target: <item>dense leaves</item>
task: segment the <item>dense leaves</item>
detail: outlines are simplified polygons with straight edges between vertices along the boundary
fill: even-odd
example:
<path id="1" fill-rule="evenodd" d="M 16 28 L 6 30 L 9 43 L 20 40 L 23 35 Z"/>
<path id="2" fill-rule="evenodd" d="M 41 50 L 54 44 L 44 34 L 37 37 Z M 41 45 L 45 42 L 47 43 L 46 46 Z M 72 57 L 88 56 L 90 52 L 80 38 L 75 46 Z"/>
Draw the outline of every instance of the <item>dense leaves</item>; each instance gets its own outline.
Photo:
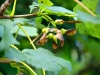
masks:
<path id="1" fill-rule="evenodd" d="M 71 63 L 68 61 L 61 58 L 57 57 L 49 51 L 45 49 L 41 48 L 36 49 L 38 50 L 28 49 L 24 49 L 21 53 L 21 51 L 10 48 L 9 48 L 8 52 L 7 50 L 4 57 L 6 57 L 12 60 L 16 60 L 17 62 L 24 61 L 25 61 L 29 64 L 36 67 L 37 68 L 43 68 L 48 71 L 57 72 L 60 70 L 61 70 L 62 67 L 64 67 L 68 69 L 70 72 L 72 70 Z"/>
<path id="2" fill-rule="evenodd" d="M 100 32 L 98 28 L 100 27 L 99 23 L 100 25 L 100 19 L 97 15 L 97 17 L 95 17 L 89 14 L 85 13 L 86 12 L 85 9 L 84 9 L 78 5 L 74 8 L 74 11 L 78 11 L 77 12 L 78 16 L 77 15 L 78 19 L 81 19 L 79 20 L 83 21 L 83 23 L 77 24 L 76 25 L 77 30 L 81 33 L 83 34 L 90 35 L 94 37 L 100 38 Z M 98 0 L 94 1 L 90 1 L 90 2 L 86 0 L 83 0 L 82 3 L 86 5 L 89 9 L 91 9 L 92 12 L 95 12 L 94 8 L 95 10 L 96 8 L 96 6 L 98 2 Z M 85 3 L 87 2 L 90 4 Z M 80 11 L 77 10 L 82 10 Z M 80 12 L 83 11 L 85 12 Z"/>

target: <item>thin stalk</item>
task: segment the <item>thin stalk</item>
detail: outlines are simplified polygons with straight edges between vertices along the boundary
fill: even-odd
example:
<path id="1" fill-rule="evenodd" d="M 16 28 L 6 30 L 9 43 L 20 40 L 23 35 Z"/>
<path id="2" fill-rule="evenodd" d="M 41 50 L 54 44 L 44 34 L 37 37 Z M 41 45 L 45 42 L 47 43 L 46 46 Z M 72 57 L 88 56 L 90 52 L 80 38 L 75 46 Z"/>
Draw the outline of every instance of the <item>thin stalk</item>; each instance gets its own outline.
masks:
<path id="1" fill-rule="evenodd" d="M 17 38 L 19 30 L 20 30 L 20 27 L 19 27 L 15 35 L 15 40 Z"/>
<path id="2" fill-rule="evenodd" d="M 32 45 L 32 46 L 34 49 L 35 51 L 36 49 L 36 48 L 32 41 L 31 40 L 31 39 L 27 33 L 18 22 L 17 24 L 22 30 L 26 35 L 28 39 Z"/>
<path id="3" fill-rule="evenodd" d="M 27 69 L 29 69 L 30 72 L 34 74 L 31 75 L 37 75 L 28 65 L 23 62 L 18 62 L 24 65 Z"/>
<path id="4" fill-rule="evenodd" d="M 42 34 L 41 32 L 36 38 L 32 40 L 33 44 Z"/>
<path id="5" fill-rule="evenodd" d="M 14 16 L 16 5 L 17 0 L 14 0 L 13 10 L 12 11 L 10 15 L 12 18 Z"/>
<path id="6" fill-rule="evenodd" d="M 43 75 L 46 75 L 45 71 L 42 67 Z"/>
<path id="7" fill-rule="evenodd" d="M 19 50 L 16 46 L 12 45 L 10 45 L 11 47 L 17 50 Z"/>

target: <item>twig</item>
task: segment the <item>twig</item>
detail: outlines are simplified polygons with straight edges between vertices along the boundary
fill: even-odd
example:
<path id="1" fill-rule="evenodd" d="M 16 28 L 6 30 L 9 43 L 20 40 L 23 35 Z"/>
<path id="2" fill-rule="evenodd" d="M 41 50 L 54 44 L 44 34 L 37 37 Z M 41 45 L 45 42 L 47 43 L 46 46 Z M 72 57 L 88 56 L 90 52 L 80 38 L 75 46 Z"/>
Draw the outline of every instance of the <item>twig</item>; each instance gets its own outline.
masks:
<path id="1" fill-rule="evenodd" d="M 10 63 L 11 61 L 11 60 L 3 58 L 0 58 L 0 63 Z"/>
<path id="2" fill-rule="evenodd" d="M 36 38 L 32 40 L 33 44 L 42 34 L 41 32 Z M 31 43 L 30 42 L 30 44 L 31 44 Z"/>
<path id="3" fill-rule="evenodd" d="M 15 15 L 12 17 L 11 17 L 8 15 L 0 16 L 0 19 L 8 19 L 17 18 L 21 18 L 28 17 L 37 16 L 37 14 L 35 13 L 33 14 L 29 14 L 19 15 Z"/>
<path id="4" fill-rule="evenodd" d="M 83 4 L 79 1 L 78 0 L 74 0 L 74 1 L 84 8 L 86 11 L 89 11 L 87 12 L 96 17 L 98 15 L 95 14 Z"/>
<path id="5" fill-rule="evenodd" d="M 64 21 L 64 23 L 74 24 L 77 23 L 82 23 L 82 21 Z"/>
<path id="6" fill-rule="evenodd" d="M 35 51 L 36 49 L 36 48 L 31 39 L 27 33 L 20 24 L 21 23 L 17 23 L 17 24 L 22 30 L 25 34 L 32 45 L 32 46 L 34 49 Z"/>
<path id="7" fill-rule="evenodd" d="M 7 0 L 1 5 L 0 10 L 0 16 L 3 16 L 3 14 L 10 5 L 13 0 Z"/>

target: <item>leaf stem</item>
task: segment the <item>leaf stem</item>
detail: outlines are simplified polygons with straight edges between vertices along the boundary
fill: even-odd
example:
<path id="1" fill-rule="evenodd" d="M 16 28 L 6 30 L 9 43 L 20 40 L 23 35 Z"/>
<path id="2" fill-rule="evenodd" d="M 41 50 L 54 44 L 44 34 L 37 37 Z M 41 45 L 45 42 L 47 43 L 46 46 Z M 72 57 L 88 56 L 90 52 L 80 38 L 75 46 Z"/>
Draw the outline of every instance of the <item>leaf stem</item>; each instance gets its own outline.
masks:
<path id="1" fill-rule="evenodd" d="M 13 10 L 12 11 L 10 15 L 12 18 L 14 16 L 16 4 L 17 0 L 14 0 Z"/>
<path id="2" fill-rule="evenodd" d="M 16 46 L 12 45 L 10 45 L 11 47 L 17 50 L 19 50 Z"/>
<path id="3" fill-rule="evenodd" d="M 45 71 L 42 67 L 43 75 L 46 75 Z"/>
<path id="4" fill-rule="evenodd" d="M 33 44 L 42 34 L 41 32 L 37 37 L 32 40 Z"/>
<path id="5" fill-rule="evenodd" d="M 15 35 L 15 40 L 17 38 L 19 30 L 20 30 L 20 27 L 19 27 Z"/>
<path id="6" fill-rule="evenodd" d="M 95 14 L 83 4 L 79 1 L 78 0 L 74 0 L 74 1 L 84 8 L 86 11 L 89 11 L 87 12 L 96 17 L 98 15 Z"/>
<path id="7" fill-rule="evenodd" d="M 30 69 L 28 70 L 34 74 L 31 75 L 35 74 L 33 75 L 37 75 L 28 65 L 23 62 L 18 62 L 24 65 L 27 69 Z"/>
<path id="8" fill-rule="evenodd" d="M 32 41 L 31 40 L 31 39 L 27 33 L 22 27 L 19 22 L 18 24 L 17 22 L 17 24 L 22 30 L 26 35 L 28 39 L 32 45 L 32 46 L 34 49 L 35 51 L 36 49 L 36 48 Z"/>

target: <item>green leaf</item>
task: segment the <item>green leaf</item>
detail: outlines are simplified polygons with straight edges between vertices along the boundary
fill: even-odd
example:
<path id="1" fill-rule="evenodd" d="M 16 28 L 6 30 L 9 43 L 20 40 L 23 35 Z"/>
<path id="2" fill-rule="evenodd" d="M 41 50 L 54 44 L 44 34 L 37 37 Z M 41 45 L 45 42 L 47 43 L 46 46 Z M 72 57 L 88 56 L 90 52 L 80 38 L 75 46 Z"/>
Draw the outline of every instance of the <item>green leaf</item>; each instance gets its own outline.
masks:
<path id="1" fill-rule="evenodd" d="M 33 1 L 32 5 L 29 6 L 30 10 L 30 13 L 33 13 L 38 12 L 39 8 L 38 8 L 41 4 L 34 2 Z"/>
<path id="2" fill-rule="evenodd" d="M 22 27 L 27 33 L 30 37 L 37 36 L 38 35 L 37 30 L 37 28 L 33 27 L 26 26 L 22 26 Z M 17 25 L 13 27 L 12 26 L 11 33 L 16 33 L 19 27 Z M 27 37 L 24 32 L 20 29 L 18 32 L 18 34 L 22 36 Z"/>
<path id="3" fill-rule="evenodd" d="M 100 15 L 100 0 L 99 1 L 97 4 L 96 9 L 96 13 Z"/>
<path id="4" fill-rule="evenodd" d="M 41 48 L 36 49 L 38 50 L 28 49 L 24 49 L 22 52 L 18 50 L 10 49 L 6 52 L 4 57 L 10 58 L 11 60 L 15 60 L 19 62 L 20 61 L 25 61 L 29 64 L 36 67 L 37 68 L 43 68 L 47 71 L 57 72 L 60 70 L 61 70 L 62 67 L 64 67 L 68 69 L 70 72 L 72 70 L 71 63 L 68 61 L 61 58 L 57 57 L 52 53 L 48 50 Z"/>
<path id="5" fill-rule="evenodd" d="M 53 26 L 56 27 L 56 24 L 54 20 L 52 20 L 52 18 L 47 15 L 43 15 L 45 16 L 41 16 L 47 21 L 50 21 Z"/>
<path id="6" fill-rule="evenodd" d="M 90 35 L 97 38 L 100 38 L 100 28 L 99 30 L 100 24 L 100 18 L 99 17 L 95 17 L 89 14 L 79 11 L 78 14 L 78 18 L 84 22 L 85 23 L 77 24 L 76 23 L 76 27 L 79 32 L 83 34 Z"/>
<path id="7" fill-rule="evenodd" d="M 71 14 L 75 15 L 77 14 L 63 7 L 57 6 L 52 6 L 50 7 L 44 7 L 48 10 L 44 10 L 49 13 L 54 13 L 58 15 L 60 15 L 61 13 L 61 15 L 66 13 L 67 14 Z"/>
<path id="8" fill-rule="evenodd" d="M 10 15 L 11 13 L 11 11 L 7 10 L 6 9 L 5 14 Z"/>
<path id="9" fill-rule="evenodd" d="M 4 28 L 1 24 L 0 26 L 0 37 L 3 37 L 4 32 Z"/>
<path id="10" fill-rule="evenodd" d="M 92 37 L 100 38 L 100 29 L 99 31 L 100 24 L 100 18 L 99 17 L 95 17 L 91 15 L 87 14 L 88 12 L 82 7 L 78 4 L 74 7 L 74 12 L 76 12 L 80 10 L 80 11 L 84 11 L 82 12 L 78 12 L 78 18 L 83 21 L 83 23 L 77 24 L 76 25 L 77 30 L 82 34 L 89 35 L 94 36 Z M 82 3 L 93 12 L 96 13 L 95 9 L 96 9 L 97 4 L 99 0 L 82 0 Z M 86 12 L 87 13 L 85 13 L 85 12 Z"/>
<path id="11" fill-rule="evenodd" d="M 77 17 L 84 22 L 91 22 L 96 24 L 100 24 L 100 18 L 99 17 L 95 17 L 89 14 L 79 11 L 78 11 L 77 15 L 78 13 Z"/>
<path id="12" fill-rule="evenodd" d="M 29 20 L 31 19 L 21 18 L 19 19 L 14 19 L 14 22 L 13 22 L 10 20 L 3 20 L 5 19 L 1 20 L 0 19 L 0 24 L 5 25 L 7 25 L 11 33 L 16 33 L 19 27 L 15 24 L 18 23 L 20 23 L 24 29 L 25 29 L 28 34 L 28 35 L 34 37 L 32 36 L 37 36 L 38 35 L 37 30 L 37 28 L 35 28 L 36 24 L 34 20 L 34 19 Z M 20 29 L 18 33 L 19 35 L 26 36 L 21 29 Z M 34 27 L 33 28 L 33 26 L 34 26 Z"/>
<path id="13" fill-rule="evenodd" d="M 21 61 L 25 61 L 26 57 L 24 54 L 25 53 L 23 53 L 19 50 L 17 50 L 13 48 L 9 47 L 11 48 L 8 48 L 7 52 L 6 50 L 5 53 L 4 57 L 10 58 L 11 60 L 18 61 L 18 62 Z"/>
<path id="14" fill-rule="evenodd" d="M 95 11 L 97 4 L 99 0 L 82 0 L 82 4 L 83 4 L 93 12 L 95 13 Z M 74 7 L 73 11 L 76 12 L 79 10 L 84 11 L 82 12 L 87 12 L 88 13 L 83 7 L 78 4 Z"/>
<path id="15" fill-rule="evenodd" d="M 38 0 L 38 3 L 42 3 L 47 6 L 52 6 L 54 4 L 49 0 Z"/>
<path id="16" fill-rule="evenodd" d="M 6 25 L 2 26 L 4 27 L 4 31 L 2 32 L 4 32 L 2 36 L 1 34 L 2 38 L 1 36 L 2 39 L 0 43 L 0 50 L 9 50 L 7 49 L 11 46 L 9 45 L 15 44 L 19 44 L 15 39 L 11 33 L 10 32 L 7 26 Z"/>
<path id="17" fill-rule="evenodd" d="M 36 27 L 40 29 L 46 28 L 45 27 L 42 23 L 41 25 L 42 19 L 42 17 L 37 17 L 36 19 L 35 17 Z"/>

